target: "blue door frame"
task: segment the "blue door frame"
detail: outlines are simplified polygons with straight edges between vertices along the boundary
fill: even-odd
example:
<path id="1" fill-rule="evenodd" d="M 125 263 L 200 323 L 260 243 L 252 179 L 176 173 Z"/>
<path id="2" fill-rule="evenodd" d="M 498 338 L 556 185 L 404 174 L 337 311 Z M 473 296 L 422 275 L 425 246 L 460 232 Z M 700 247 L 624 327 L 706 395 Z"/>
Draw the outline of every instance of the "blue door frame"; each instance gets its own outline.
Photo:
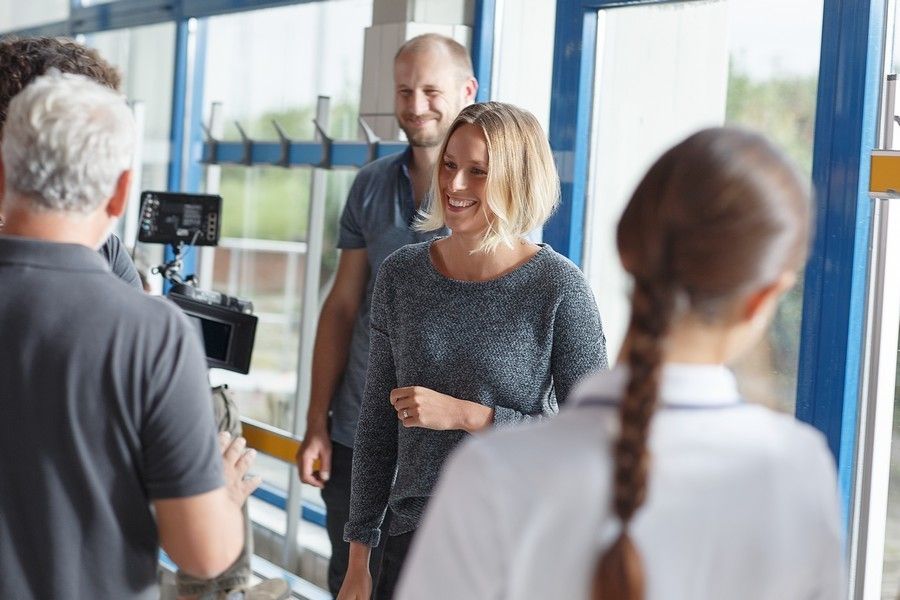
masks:
<path id="1" fill-rule="evenodd" d="M 816 237 L 806 273 L 796 416 L 822 430 L 837 461 L 846 522 L 850 499 L 855 441 L 868 237 L 868 153 L 875 146 L 877 104 L 880 88 L 885 0 L 824 0 L 822 37 L 813 163 L 813 178 L 817 201 Z M 557 3 L 553 85 L 549 136 L 559 168 L 562 186 L 561 208 L 545 229 L 544 239 L 581 265 L 588 168 L 598 10 L 640 4 L 657 4 L 674 0 L 597 0 Z"/>

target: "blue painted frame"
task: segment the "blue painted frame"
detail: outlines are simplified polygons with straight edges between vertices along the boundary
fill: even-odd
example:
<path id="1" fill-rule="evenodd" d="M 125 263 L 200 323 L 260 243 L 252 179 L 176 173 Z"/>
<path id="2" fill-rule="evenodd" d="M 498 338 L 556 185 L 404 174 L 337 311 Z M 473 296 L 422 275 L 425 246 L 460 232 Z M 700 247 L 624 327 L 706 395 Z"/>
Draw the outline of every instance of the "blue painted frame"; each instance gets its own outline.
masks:
<path id="1" fill-rule="evenodd" d="M 8 31 L 0 30 L 0 35 L 14 34 L 25 36 L 45 35 L 52 36 L 73 36 L 79 34 L 142 26 L 174 21 L 182 21 L 191 18 L 199 18 L 283 6 L 316 2 L 328 0 L 123 0 L 90 6 L 82 6 L 79 0 L 71 0 L 69 18 L 65 20 L 32 27 Z"/>
<path id="2" fill-rule="evenodd" d="M 286 491 L 276 486 L 264 482 L 251 494 L 256 498 L 265 502 L 282 510 L 287 510 L 287 495 Z M 301 504 L 301 511 L 300 515 L 303 520 L 325 527 L 326 525 L 326 513 L 324 508 L 304 500 Z"/>
<path id="3" fill-rule="evenodd" d="M 176 44 L 170 134 L 170 157 L 168 169 L 167 187 L 168 191 L 184 191 L 182 172 L 184 172 L 185 160 L 184 154 L 185 138 L 191 133 L 183 131 L 185 122 L 189 64 L 189 24 L 187 20 L 179 20 L 176 24 Z M 188 276 L 196 272 L 196 253 L 188 251 L 182 259 L 182 275 Z M 168 262 L 174 259 L 174 251 L 167 246 L 164 252 L 164 260 Z M 172 285 L 166 280 L 163 285 L 163 292 L 167 294 Z"/>
<path id="4" fill-rule="evenodd" d="M 479 86 L 476 96 L 476 102 L 484 102 L 489 100 L 492 87 L 492 75 L 494 34 L 496 21 L 496 0 L 475 0 L 475 22 L 471 52 L 474 70 Z"/>
<path id="5" fill-rule="evenodd" d="M 823 26 L 813 164 L 813 175 L 818 207 L 815 240 L 806 272 L 796 415 L 823 431 L 837 462 L 846 523 L 850 504 L 857 419 L 868 236 L 868 155 L 875 143 L 883 42 L 883 20 L 886 0 L 823 0 Z M 558 2 L 550 131 L 550 138 L 562 179 L 562 201 L 558 213 L 545 229 L 544 239 L 579 265 L 582 260 L 583 231 L 596 39 L 597 12 L 602 9 L 641 4 L 659 4 L 678 0 L 598 0 L 574 2 Z"/>
<path id="6" fill-rule="evenodd" d="M 868 157 L 876 142 L 878 101 L 881 85 L 885 0 L 825 0 L 822 40 L 835 40 L 822 44 L 813 166 L 813 178 L 818 199 L 816 236 L 806 272 L 796 415 L 824 432 L 837 462 L 845 523 L 849 521 L 857 430 L 857 425 L 869 232 Z"/>

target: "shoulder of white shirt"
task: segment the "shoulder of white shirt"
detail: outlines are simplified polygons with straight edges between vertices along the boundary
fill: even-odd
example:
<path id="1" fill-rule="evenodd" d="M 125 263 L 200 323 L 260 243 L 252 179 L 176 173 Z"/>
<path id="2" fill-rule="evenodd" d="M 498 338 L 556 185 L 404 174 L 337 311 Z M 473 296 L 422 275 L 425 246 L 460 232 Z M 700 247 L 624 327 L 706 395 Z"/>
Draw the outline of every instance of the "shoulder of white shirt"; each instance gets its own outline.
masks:
<path id="1" fill-rule="evenodd" d="M 720 364 L 694 364 L 668 363 L 663 365 L 660 380 L 660 402 L 666 406 L 683 407 L 711 408 L 738 404 L 742 402 L 735 377 L 728 368 Z M 619 365 L 608 371 L 603 371 L 592 374 L 581 381 L 570 396 L 568 404 L 572 406 L 579 406 L 596 402 L 615 403 L 621 398 L 628 381 L 628 367 Z"/>

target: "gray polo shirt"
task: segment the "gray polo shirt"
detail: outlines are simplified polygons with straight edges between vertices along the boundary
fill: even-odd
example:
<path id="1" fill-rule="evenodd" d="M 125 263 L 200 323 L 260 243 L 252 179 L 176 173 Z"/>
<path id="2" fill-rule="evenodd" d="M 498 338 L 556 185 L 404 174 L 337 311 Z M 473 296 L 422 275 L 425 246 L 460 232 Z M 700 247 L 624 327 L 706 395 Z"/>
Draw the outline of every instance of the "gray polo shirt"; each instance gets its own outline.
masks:
<path id="1" fill-rule="evenodd" d="M 138 289 L 142 290 L 143 287 L 134 263 L 120 240 L 115 234 L 111 234 L 107 240 L 101 247 L 99 251 L 109 264 L 110 268 L 114 275 Z"/>
<path id="2" fill-rule="evenodd" d="M 338 247 L 342 249 L 367 249 L 370 274 L 364 298 L 354 324 L 347 365 L 331 404 L 332 413 L 331 436 L 334 441 L 353 448 L 362 397 L 364 391 L 369 350 L 369 321 L 372 295 L 378 270 L 386 257 L 402 246 L 428 240 L 438 235 L 445 235 L 447 230 L 425 233 L 414 232 L 411 228 L 416 212 L 408 166 L 411 156 L 411 149 L 377 160 L 360 169 L 351 188 L 341 217 Z"/>
<path id="3" fill-rule="evenodd" d="M 202 348 L 183 314 L 165 299 L 147 296 L 115 277 L 103 257 L 88 247 L 0 235 L 0 440 L 0 598 L 158 598 L 156 579 L 158 544 L 156 524 L 148 503 L 153 499 L 181 497 L 207 492 L 223 484 Z"/>

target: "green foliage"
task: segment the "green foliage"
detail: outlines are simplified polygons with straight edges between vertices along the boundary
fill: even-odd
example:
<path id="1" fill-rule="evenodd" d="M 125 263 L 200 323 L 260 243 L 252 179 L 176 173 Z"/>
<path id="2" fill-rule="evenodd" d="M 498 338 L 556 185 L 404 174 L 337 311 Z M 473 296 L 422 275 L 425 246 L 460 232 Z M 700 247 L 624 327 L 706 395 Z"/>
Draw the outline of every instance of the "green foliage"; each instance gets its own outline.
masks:
<path id="1" fill-rule="evenodd" d="M 764 133 L 772 139 L 807 173 L 811 172 L 817 86 L 817 76 L 794 76 L 757 82 L 738 70 L 732 62 L 729 77 L 726 111 L 726 123 L 746 126 Z"/>

